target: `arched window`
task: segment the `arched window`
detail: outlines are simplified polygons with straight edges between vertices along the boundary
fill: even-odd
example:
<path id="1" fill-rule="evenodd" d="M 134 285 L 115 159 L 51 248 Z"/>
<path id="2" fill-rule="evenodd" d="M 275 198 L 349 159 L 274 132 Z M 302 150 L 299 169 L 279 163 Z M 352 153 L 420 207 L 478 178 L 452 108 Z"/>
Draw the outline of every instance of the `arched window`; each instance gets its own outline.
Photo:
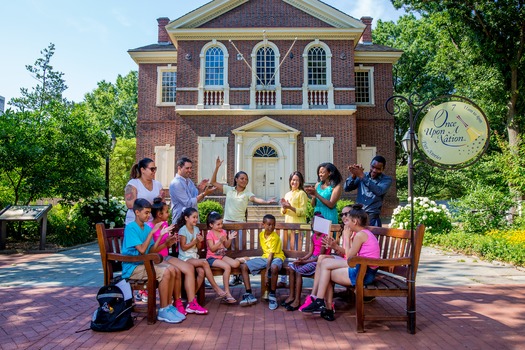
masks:
<path id="1" fill-rule="evenodd" d="M 258 49 L 256 56 L 256 72 L 257 78 L 256 85 L 271 86 L 275 85 L 276 58 L 274 50 L 270 47 L 265 46 Z"/>
<path id="2" fill-rule="evenodd" d="M 255 151 L 253 156 L 255 157 L 270 158 L 274 158 L 278 157 L 278 155 L 275 149 L 269 146 L 261 146 Z"/>
<path id="3" fill-rule="evenodd" d="M 224 85 L 224 54 L 221 48 L 217 47 L 211 47 L 206 51 L 205 66 L 205 86 L 220 86 Z"/>
<path id="4" fill-rule="evenodd" d="M 327 63 L 326 54 L 325 50 L 321 47 L 312 47 L 308 52 L 308 85 L 327 85 Z"/>

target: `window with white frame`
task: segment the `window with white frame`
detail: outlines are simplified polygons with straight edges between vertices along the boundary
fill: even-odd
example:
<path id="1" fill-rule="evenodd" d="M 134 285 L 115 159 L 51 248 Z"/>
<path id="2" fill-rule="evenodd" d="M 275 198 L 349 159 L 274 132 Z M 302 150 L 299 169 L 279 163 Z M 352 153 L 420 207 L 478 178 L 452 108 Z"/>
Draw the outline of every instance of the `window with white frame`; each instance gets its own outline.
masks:
<path id="1" fill-rule="evenodd" d="M 167 67 L 158 67 L 157 70 L 158 81 L 157 90 L 157 105 L 176 105 L 176 89 L 177 85 L 176 68 L 169 66 Z"/>
<path id="2" fill-rule="evenodd" d="M 205 86 L 220 86 L 224 85 L 224 54 L 221 48 L 217 47 L 211 47 L 206 51 L 205 66 Z"/>
<path id="3" fill-rule="evenodd" d="M 256 56 L 256 68 L 257 80 L 256 85 L 271 86 L 275 85 L 276 59 L 274 50 L 270 47 L 265 46 L 258 49 Z"/>
<path id="4" fill-rule="evenodd" d="M 327 85 L 327 65 L 326 54 L 325 50 L 321 47 L 312 47 L 308 52 L 308 85 Z"/>
<path id="5" fill-rule="evenodd" d="M 359 66 L 361 67 L 356 67 L 355 74 L 355 88 L 356 104 L 374 104 L 373 74 L 373 67 L 368 68 Z"/>

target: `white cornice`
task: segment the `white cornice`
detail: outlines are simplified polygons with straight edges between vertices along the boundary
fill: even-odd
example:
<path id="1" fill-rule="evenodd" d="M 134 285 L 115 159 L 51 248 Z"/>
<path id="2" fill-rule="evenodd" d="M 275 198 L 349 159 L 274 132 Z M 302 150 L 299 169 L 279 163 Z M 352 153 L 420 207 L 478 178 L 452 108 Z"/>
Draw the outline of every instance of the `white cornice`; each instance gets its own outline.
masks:
<path id="1" fill-rule="evenodd" d="M 344 116 L 353 115 L 356 111 L 356 105 L 343 109 L 266 109 L 198 109 L 193 106 L 179 106 L 175 107 L 175 111 L 182 116 L 207 116 L 211 117 L 221 115 L 244 115 L 249 116 L 256 115 L 267 116 L 271 117 L 273 115 L 303 115 L 307 116 L 316 115 Z"/>
<path id="2" fill-rule="evenodd" d="M 137 64 L 153 64 L 158 63 L 169 64 L 167 63 L 176 64 L 177 62 L 177 51 L 167 52 L 158 51 L 136 52 L 128 52 L 128 53 L 135 62 Z"/>
<path id="3" fill-rule="evenodd" d="M 348 28 L 350 29 L 326 28 L 269 28 L 264 29 L 268 40 L 293 40 L 296 38 L 299 40 L 312 40 L 316 39 L 323 40 L 353 40 L 357 42 L 363 32 L 358 29 Z M 208 41 L 212 39 L 225 41 L 230 40 L 263 40 L 263 29 L 259 28 L 215 28 L 208 31 L 200 29 L 179 29 L 169 32 L 170 37 L 174 43 L 185 40 L 191 41 L 198 40 Z"/>
<path id="4" fill-rule="evenodd" d="M 393 52 L 371 51 L 355 51 L 354 61 L 356 64 L 361 63 L 388 63 L 393 64 L 397 62 L 403 53 L 404 52 Z"/>

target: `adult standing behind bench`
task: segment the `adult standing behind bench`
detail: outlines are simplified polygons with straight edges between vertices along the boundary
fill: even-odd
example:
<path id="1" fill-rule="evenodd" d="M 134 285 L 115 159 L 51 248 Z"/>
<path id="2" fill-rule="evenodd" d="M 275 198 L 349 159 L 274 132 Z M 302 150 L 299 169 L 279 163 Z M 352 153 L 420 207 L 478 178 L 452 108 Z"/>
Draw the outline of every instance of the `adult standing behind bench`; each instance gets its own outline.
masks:
<path id="1" fill-rule="evenodd" d="M 184 209 L 189 208 L 194 208 L 198 211 L 197 203 L 203 200 L 208 195 L 212 193 L 217 188 L 213 187 L 208 187 L 209 179 L 203 179 L 197 187 L 190 178 L 193 172 L 192 161 L 186 157 L 181 157 L 177 162 L 177 173 L 171 182 L 169 188 L 169 192 L 171 201 L 172 219 L 172 223 L 176 223 Z"/>
<path id="2" fill-rule="evenodd" d="M 151 205 L 156 197 L 164 198 L 165 194 L 161 182 L 154 180 L 157 169 L 153 160 L 149 158 L 144 158 L 132 166 L 130 177 L 131 178 L 124 189 L 125 193 L 125 202 L 128 209 L 126 214 L 125 225 L 127 225 L 135 221 L 135 214 L 133 210 L 133 205 L 136 199 L 141 198 L 145 198 Z M 153 220 L 151 217 L 149 221 Z"/>
<path id="3" fill-rule="evenodd" d="M 378 155 L 372 159 L 369 172 L 365 172 L 361 164 L 354 164 L 347 167 L 352 175 L 346 179 L 344 190 L 347 192 L 358 189 L 356 202 L 363 204 L 363 208 L 369 216 L 369 225 L 381 227 L 382 223 L 380 217 L 384 197 L 392 183 L 392 177 L 383 174 L 386 165 L 386 161 L 384 157 Z"/>
<path id="4" fill-rule="evenodd" d="M 210 183 L 216 188 L 226 195 L 224 210 L 224 223 L 247 222 L 246 213 L 249 201 L 259 204 L 277 204 L 275 198 L 270 198 L 268 201 L 257 197 L 251 192 L 246 189 L 249 181 L 247 173 L 243 171 L 240 171 L 235 174 L 234 179 L 233 186 L 230 186 L 217 182 L 217 174 L 219 169 L 223 162 L 218 156 L 216 160 L 216 164 Z M 229 286 L 233 286 L 242 283 L 240 276 L 233 276 Z M 242 241 L 242 231 L 238 231 L 238 239 Z"/>
<path id="5" fill-rule="evenodd" d="M 326 162 L 319 165 L 317 169 L 318 181 L 315 187 L 305 187 L 305 191 L 311 198 L 311 204 L 314 208 L 314 212 L 320 212 L 325 219 L 332 221 L 332 224 L 338 224 L 339 219 L 336 205 L 341 196 L 342 190 L 342 177 L 338 169 L 332 163 Z"/>

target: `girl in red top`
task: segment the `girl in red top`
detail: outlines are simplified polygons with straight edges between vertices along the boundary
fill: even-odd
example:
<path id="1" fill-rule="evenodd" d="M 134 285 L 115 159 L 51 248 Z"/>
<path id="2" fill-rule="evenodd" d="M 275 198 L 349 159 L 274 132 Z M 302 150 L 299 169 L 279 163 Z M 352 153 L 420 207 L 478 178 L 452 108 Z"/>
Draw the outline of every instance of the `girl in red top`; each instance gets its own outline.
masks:
<path id="1" fill-rule="evenodd" d="M 231 274 L 231 268 L 238 268 L 240 265 L 240 261 L 231 258 L 225 255 L 226 249 L 230 247 L 233 239 L 237 236 L 237 232 L 234 231 L 227 234 L 223 227 L 223 217 L 218 213 L 213 211 L 208 214 L 207 221 L 208 232 L 206 236 L 207 250 L 206 258 L 210 266 L 220 268 L 224 270 L 223 277 L 223 283 L 226 294 L 223 298 L 223 301 L 231 304 L 236 303 L 236 299 L 231 296 L 228 282 Z"/>

